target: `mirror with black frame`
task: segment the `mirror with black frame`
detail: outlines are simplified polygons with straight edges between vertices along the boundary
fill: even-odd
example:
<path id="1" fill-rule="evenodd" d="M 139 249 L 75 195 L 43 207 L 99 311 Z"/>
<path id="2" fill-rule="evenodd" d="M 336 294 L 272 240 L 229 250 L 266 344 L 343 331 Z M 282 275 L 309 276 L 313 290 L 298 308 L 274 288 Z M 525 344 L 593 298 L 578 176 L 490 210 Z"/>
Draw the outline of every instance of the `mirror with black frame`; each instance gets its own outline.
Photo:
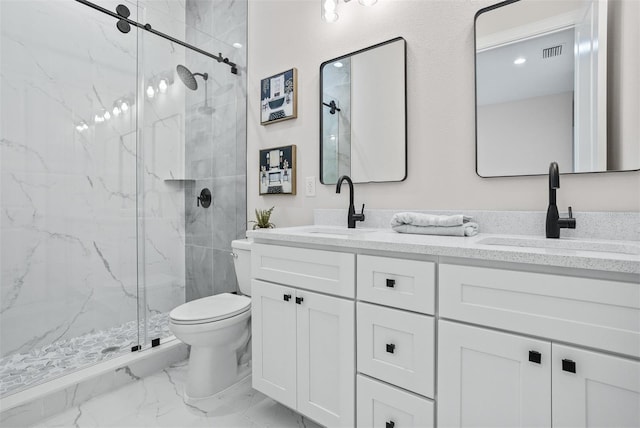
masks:
<path id="1" fill-rule="evenodd" d="M 563 173 L 580 173 L 633 170 L 640 169 L 640 59 L 638 55 L 640 4 L 637 0 L 565 0 L 559 1 L 509 0 L 480 10 L 475 18 L 476 108 L 476 173 L 482 177 L 533 175 L 547 174 L 550 162 L 557 161 Z"/>
<path id="2" fill-rule="evenodd" d="M 340 176 L 349 175 L 354 183 L 403 181 L 406 177 L 407 150 L 406 135 L 406 53 L 405 40 L 401 37 L 324 62 L 320 67 L 320 181 L 324 184 L 335 184 Z"/>

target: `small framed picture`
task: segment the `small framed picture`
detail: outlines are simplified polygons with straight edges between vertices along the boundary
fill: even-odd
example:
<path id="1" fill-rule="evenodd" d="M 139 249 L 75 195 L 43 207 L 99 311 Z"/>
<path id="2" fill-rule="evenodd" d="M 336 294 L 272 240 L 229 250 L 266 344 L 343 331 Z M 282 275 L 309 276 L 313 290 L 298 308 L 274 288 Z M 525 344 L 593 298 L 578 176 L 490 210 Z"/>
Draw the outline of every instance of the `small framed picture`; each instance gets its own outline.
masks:
<path id="1" fill-rule="evenodd" d="M 279 147 L 268 149 L 260 150 L 259 194 L 287 194 L 296 195 L 296 145 L 290 145 L 288 146 Z"/>
<path id="2" fill-rule="evenodd" d="M 297 117 L 297 69 L 293 68 L 284 72 L 261 80 L 261 101 L 260 105 L 261 113 L 261 125 L 265 125 L 285 120 L 292 119 Z"/>

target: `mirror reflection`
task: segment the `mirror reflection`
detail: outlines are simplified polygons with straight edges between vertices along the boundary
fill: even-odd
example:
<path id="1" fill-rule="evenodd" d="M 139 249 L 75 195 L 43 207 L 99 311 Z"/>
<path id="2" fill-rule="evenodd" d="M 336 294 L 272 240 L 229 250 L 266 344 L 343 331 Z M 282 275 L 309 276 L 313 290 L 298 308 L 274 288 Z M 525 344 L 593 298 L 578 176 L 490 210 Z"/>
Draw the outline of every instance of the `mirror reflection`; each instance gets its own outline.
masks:
<path id="1" fill-rule="evenodd" d="M 567 0 L 548 2 L 532 0 L 517 0 L 504 2 L 477 12 L 475 26 L 476 56 L 476 115 L 477 173 L 484 177 L 546 174 L 550 161 L 558 162 L 562 172 L 592 172 L 640 169 L 640 111 L 638 100 L 640 93 L 640 68 L 637 50 L 640 3 L 633 0 Z"/>
<path id="2" fill-rule="evenodd" d="M 400 181 L 406 179 L 406 107 L 405 40 L 397 38 L 326 62 L 320 66 L 320 91 L 321 95 L 320 116 L 320 179 L 323 184 L 335 184 L 340 176 L 349 175 L 354 183 Z"/>

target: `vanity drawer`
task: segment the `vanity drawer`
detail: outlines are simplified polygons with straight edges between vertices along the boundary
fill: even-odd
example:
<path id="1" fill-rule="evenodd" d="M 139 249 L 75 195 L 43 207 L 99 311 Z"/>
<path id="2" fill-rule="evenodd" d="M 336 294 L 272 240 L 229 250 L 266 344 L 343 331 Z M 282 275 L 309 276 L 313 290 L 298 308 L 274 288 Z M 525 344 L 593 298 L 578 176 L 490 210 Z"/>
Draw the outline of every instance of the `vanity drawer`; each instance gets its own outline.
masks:
<path id="1" fill-rule="evenodd" d="M 430 262 L 364 255 L 358 255 L 357 272 L 357 298 L 366 301 L 428 314 L 433 314 L 435 305 L 435 264 Z"/>
<path id="2" fill-rule="evenodd" d="M 433 397 L 434 391 L 434 317 L 358 302 L 357 307 L 357 371 L 428 397 Z"/>
<path id="3" fill-rule="evenodd" d="M 410 427 L 418 427 L 425 428 L 434 426 L 434 403 L 430 400 L 357 374 L 357 426 L 362 428 L 381 427 L 397 428 Z"/>
<path id="4" fill-rule="evenodd" d="M 281 246 L 253 243 L 251 250 L 251 273 L 253 278 L 339 296 L 355 298 L 355 254 Z"/>
<path id="5" fill-rule="evenodd" d="M 474 323 L 601 349 L 633 356 L 640 357 L 640 284 L 594 279 L 488 268 L 441 264 L 439 268 L 439 313 L 441 317 Z"/>

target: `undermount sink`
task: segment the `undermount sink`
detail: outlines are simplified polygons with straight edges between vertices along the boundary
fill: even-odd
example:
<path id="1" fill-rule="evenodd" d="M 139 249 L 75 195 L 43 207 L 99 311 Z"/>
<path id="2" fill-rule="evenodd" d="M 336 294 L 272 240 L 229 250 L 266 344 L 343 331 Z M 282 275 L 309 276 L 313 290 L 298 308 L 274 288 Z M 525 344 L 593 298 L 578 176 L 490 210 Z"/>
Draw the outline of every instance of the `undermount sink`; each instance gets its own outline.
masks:
<path id="1" fill-rule="evenodd" d="M 307 233 L 319 236 L 328 236 L 342 238 L 347 238 L 350 236 L 358 235 L 360 234 L 369 232 L 368 230 L 360 229 L 353 229 L 334 227 L 309 227 L 311 228 L 301 230 L 302 233 Z"/>
<path id="2" fill-rule="evenodd" d="M 624 254 L 633 255 L 640 255 L 640 244 L 637 245 L 628 243 L 612 243 L 593 241 L 574 240 L 556 239 L 558 240 L 524 238 L 504 237 L 487 237 L 478 241 L 477 244 L 490 245 L 511 246 L 550 249 L 599 252 Z"/>

